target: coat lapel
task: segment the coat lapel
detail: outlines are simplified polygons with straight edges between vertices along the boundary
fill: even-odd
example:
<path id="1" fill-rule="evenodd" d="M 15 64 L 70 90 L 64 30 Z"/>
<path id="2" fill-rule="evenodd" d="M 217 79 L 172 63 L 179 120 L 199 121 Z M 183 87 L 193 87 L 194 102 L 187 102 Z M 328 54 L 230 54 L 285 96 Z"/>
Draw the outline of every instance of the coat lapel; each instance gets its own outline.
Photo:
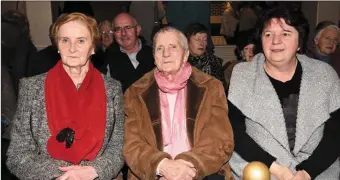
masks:
<path id="1" fill-rule="evenodd" d="M 269 78 L 265 72 L 263 67 L 259 69 L 257 78 L 255 82 L 255 88 L 254 95 L 252 101 L 257 106 L 253 106 L 254 116 L 254 120 L 258 122 L 263 125 L 282 146 L 290 152 L 287 133 L 285 121 L 281 104 L 278 96 Z"/>
<path id="2" fill-rule="evenodd" d="M 189 79 L 187 84 L 186 103 L 186 117 L 187 133 L 190 145 L 192 147 L 194 143 L 194 132 L 197 116 L 199 114 L 202 101 L 206 91 L 205 88 L 197 86 L 192 79 Z M 140 95 L 148 111 L 155 137 L 157 148 L 161 151 L 163 150 L 162 127 L 161 122 L 160 99 L 158 87 L 155 81 L 153 81 L 151 86 L 145 91 Z"/>
<path id="3" fill-rule="evenodd" d="M 297 116 L 296 133 L 295 145 L 293 150 L 294 154 L 297 154 L 310 138 L 315 130 L 319 127 L 326 121 L 330 118 L 327 102 L 321 101 L 322 99 L 326 101 L 329 98 L 321 96 L 327 96 L 327 93 L 322 92 L 321 85 L 316 85 L 320 83 L 320 78 L 315 76 L 312 72 L 314 71 L 313 67 L 309 67 L 305 62 L 306 61 L 303 56 L 297 56 L 300 62 L 302 67 L 302 78 L 300 88 Z"/>
<path id="4" fill-rule="evenodd" d="M 283 111 L 281 105 L 279 98 L 275 90 L 263 68 L 264 61 L 264 57 L 259 59 L 257 62 L 253 64 L 253 68 L 255 75 L 253 80 L 254 84 L 249 84 L 249 86 L 254 86 L 248 90 L 253 92 L 245 92 L 244 95 L 248 96 L 248 102 L 241 105 L 243 110 L 244 110 L 243 114 L 251 120 L 256 122 L 260 124 L 286 149 L 290 152 L 289 146 L 288 139 Z"/>
<path id="5" fill-rule="evenodd" d="M 191 147 L 193 147 L 194 143 L 194 134 L 195 124 L 197 117 L 197 116 L 200 111 L 200 106 L 202 102 L 205 95 L 205 88 L 201 87 L 199 87 L 190 79 L 189 78 L 187 85 L 186 105 L 186 111 L 187 123 L 186 121 L 188 139 Z"/>
<path id="6" fill-rule="evenodd" d="M 161 152 L 163 149 L 162 129 L 161 120 L 160 101 L 159 93 L 158 88 L 156 81 L 153 81 L 151 86 L 145 91 L 141 94 L 141 97 L 147 108 L 153 129 L 156 141 L 157 147 Z"/>

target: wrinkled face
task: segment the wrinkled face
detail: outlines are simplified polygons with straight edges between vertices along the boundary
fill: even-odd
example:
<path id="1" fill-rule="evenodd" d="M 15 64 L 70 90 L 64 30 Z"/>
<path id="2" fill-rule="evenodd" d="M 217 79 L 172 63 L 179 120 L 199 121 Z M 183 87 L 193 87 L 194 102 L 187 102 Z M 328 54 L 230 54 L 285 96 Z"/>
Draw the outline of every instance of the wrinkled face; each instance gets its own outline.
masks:
<path id="1" fill-rule="evenodd" d="M 189 55 L 189 51 L 188 50 L 184 50 L 183 46 L 180 42 L 180 38 L 178 33 L 176 32 L 166 32 L 162 33 L 159 33 L 159 34 L 156 40 L 154 54 L 155 59 L 155 63 L 158 69 L 165 74 L 172 74 L 177 72 L 183 65 L 187 60 Z"/>
<path id="2" fill-rule="evenodd" d="M 137 46 L 138 42 L 138 35 L 140 34 L 141 28 L 141 27 L 137 25 L 131 17 L 125 14 L 122 14 L 117 17 L 114 21 L 113 25 L 114 31 L 114 36 L 116 41 L 119 45 L 119 46 L 125 50 L 130 50 Z"/>
<path id="3" fill-rule="evenodd" d="M 254 46 L 256 45 L 252 44 L 249 44 L 243 48 L 242 53 L 242 58 L 247 61 L 248 61 L 248 62 L 252 60 L 254 56 Z"/>
<path id="4" fill-rule="evenodd" d="M 190 53 L 194 56 L 199 56 L 203 55 L 206 51 L 207 43 L 207 34 L 205 33 L 198 33 L 196 34 L 191 36 L 189 40 L 189 47 Z"/>
<path id="5" fill-rule="evenodd" d="M 329 27 L 324 29 L 323 29 L 319 37 L 319 39 L 314 41 L 314 42 L 316 45 L 317 49 L 321 55 L 327 56 L 331 54 L 335 51 L 336 47 L 339 43 L 339 39 L 340 34 L 339 33 L 335 28 Z"/>
<path id="6" fill-rule="evenodd" d="M 93 40 L 88 29 L 84 23 L 79 21 L 71 21 L 61 26 L 58 33 L 58 47 L 61 57 L 63 64 L 70 67 L 80 67 L 88 64 L 89 58 L 94 52 Z"/>
<path id="7" fill-rule="evenodd" d="M 285 23 L 284 19 L 279 19 L 273 18 L 267 25 L 264 29 L 262 33 L 262 41 L 263 51 L 266 57 L 266 59 L 272 63 L 279 64 L 286 64 L 291 61 L 295 59 L 296 53 L 299 49 L 298 44 L 298 38 L 299 36 L 297 30 L 293 27 Z"/>
<path id="8" fill-rule="evenodd" d="M 100 27 L 101 39 L 102 46 L 106 48 L 110 46 L 112 44 L 113 40 L 113 31 L 110 26 L 106 26 L 108 25 L 105 25 L 105 24 Z"/>

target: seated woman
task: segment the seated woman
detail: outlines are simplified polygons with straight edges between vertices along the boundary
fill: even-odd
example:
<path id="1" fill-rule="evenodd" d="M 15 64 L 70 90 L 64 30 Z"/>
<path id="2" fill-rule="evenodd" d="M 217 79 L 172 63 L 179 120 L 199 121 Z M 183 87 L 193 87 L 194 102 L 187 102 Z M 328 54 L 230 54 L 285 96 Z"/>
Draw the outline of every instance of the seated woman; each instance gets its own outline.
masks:
<path id="1" fill-rule="evenodd" d="M 7 165 L 10 171 L 20 179 L 56 179 L 60 180 L 71 179 L 101 179 L 105 180 L 115 178 L 124 164 L 122 153 L 124 127 L 123 100 L 121 86 L 118 81 L 103 76 L 93 65 L 89 59 L 90 55 L 94 53 L 95 43 L 99 38 L 99 33 L 96 20 L 81 13 L 72 13 L 60 16 L 53 26 L 52 35 L 57 44 L 61 59 L 53 68 L 46 73 L 21 80 L 17 111 L 15 115 L 13 127 L 11 133 L 11 142 L 7 153 L 8 157 Z"/>
<path id="2" fill-rule="evenodd" d="M 255 29 L 250 29 L 248 30 L 239 32 L 240 36 L 238 37 L 235 52 L 236 57 L 237 55 L 237 60 L 242 61 L 252 61 L 253 58 L 255 53 L 255 43 L 256 45 L 255 36 Z"/>
<path id="3" fill-rule="evenodd" d="M 189 48 L 190 54 L 188 60 L 188 61 L 191 65 L 208 74 L 216 78 L 222 82 L 224 82 L 224 78 L 223 74 L 222 65 L 223 59 L 220 58 L 216 56 L 211 52 L 207 50 L 207 37 L 208 31 L 207 29 L 204 25 L 197 23 L 188 26 L 185 33 L 189 43 Z"/>
<path id="4" fill-rule="evenodd" d="M 125 138 L 123 154 L 130 169 L 129 179 L 140 179 L 151 180 L 163 176 L 162 179 L 177 179 L 181 180 L 202 179 L 225 179 L 230 179 L 231 174 L 228 162 L 233 150 L 233 133 L 228 118 L 228 112 L 225 93 L 221 82 L 191 66 L 187 61 L 189 54 L 187 40 L 183 33 L 172 27 L 165 27 L 154 35 L 154 53 L 156 68 L 145 75 L 131 86 L 125 93 Z M 218 172 L 222 175 L 214 174 Z"/>
<path id="5" fill-rule="evenodd" d="M 236 47 L 234 52 L 237 58 L 237 60 L 231 60 L 225 63 L 222 68 L 223 69 L 225 82 L 226 91 L 227 93 L 229 88 L 230 82 L 230 80 L 234 66 L 240 62 L 248 62 L 252 61 L 253 58 L 255 53 L 255 43 L 256 45 L 255 36 L 255 29 L 252 29 L 240 32 L 239 31 L 240 36 L 238 38 Z"/>
<path id="6" fill-rule="evenodd" d="M 339 153 L 340 149 L 340 128 L 340 82 L 335 71 L 330 65 L 296 53 L 303 45 L 303 38 L 309 35 L 304 32 L 308 23 L 301 11 L 285 7 L 277 7 L 266 12 L 261 20 L 260 31 L 263 53 L 258 53 L 250 63 L 240 63 L 235 66 L 232 74 L 228 97 L 229 117 L 235 134 L 235 151 L 230 161 L 230 165 L 236 179 L 241 179 L 244 167 L 251 161 L 261 161 L 269 167 L 273 179 L 286 180 L 307 180 L 311 179 L 322 180 L 338 180 L 340 173 Z"/>

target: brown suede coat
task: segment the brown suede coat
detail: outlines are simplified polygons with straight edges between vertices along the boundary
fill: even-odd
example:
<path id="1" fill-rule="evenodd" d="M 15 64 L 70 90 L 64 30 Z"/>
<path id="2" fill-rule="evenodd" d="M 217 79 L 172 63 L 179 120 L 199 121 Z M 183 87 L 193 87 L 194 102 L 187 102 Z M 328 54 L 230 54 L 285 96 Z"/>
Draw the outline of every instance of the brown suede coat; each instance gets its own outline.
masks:
<path id="1" fill-rule="evenodd" d="M 231 125 L 228 118 L 228 112 L 225 93 L 221 82 L 214 78 L 192 67 L 192 73 L 188 81 L 187 88 L 187 108 L 186 112 L 187 120 L 187 133 L 191 147 L 190 151 L 181 153 L 174 158 L 181 159 L 191 162 L 197 170 L 197 175 L 194 179 L 202 179 L 206 176 L 212 174 L 217 173 L 225 175 L 226 180 L 232 179 L 231 171 L 228 162 L 232 154 L 234 147 L 233 134 Z M 125 138 L 123 154 L 130 169 L 128 179 L 152 180 L 156 178 L 156 170 L 159 163 L 163 158 L 171 158 L 170 154 L 163 152 L 160 104 L 158 88 L 157 84 L 154 78 L 154 71 L 151 71 L 131 86 L 125 94 Z"/>

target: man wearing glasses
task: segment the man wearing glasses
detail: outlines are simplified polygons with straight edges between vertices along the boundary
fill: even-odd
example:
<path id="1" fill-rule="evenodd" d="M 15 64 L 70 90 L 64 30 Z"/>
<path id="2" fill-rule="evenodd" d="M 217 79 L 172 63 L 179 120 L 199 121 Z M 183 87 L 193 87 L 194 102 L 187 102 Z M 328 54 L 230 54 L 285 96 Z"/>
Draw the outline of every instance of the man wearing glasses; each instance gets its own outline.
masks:
<path id="1" fill-rule="evenodd" d="M 105 57 L 105 65 L 103 70 L 104 74 L 108 74 L 112 77 L 118 80 L 122 83 L 123 93 L 129 86 L 140 78 L 146 73 L 150 71 L 154 68 L 154 61 L 152 53 L 152 48 L 143 43 L 138 37 L 140 34 L 142 29 L 133 16 L 127 13 L 120 13 L 114 18 L 112 23 L 113 29 L 113 35 L 119 47 L 114 46 L 108 47 Z"/>
<path id="2" fill-rule="evenodd" d="M 330 21 L 323 21 L 319 23 L 318 24 L 315 30 L 314 44 L 315 46 L 306 54 L 309 56 L 315 59 L 317 59 L 325 62 L 330 64 L 337 72 L 340 78 L 340 51 L 339 47 L 340 37 L 340 30 L 338 26 L 334 23 Z"/>

